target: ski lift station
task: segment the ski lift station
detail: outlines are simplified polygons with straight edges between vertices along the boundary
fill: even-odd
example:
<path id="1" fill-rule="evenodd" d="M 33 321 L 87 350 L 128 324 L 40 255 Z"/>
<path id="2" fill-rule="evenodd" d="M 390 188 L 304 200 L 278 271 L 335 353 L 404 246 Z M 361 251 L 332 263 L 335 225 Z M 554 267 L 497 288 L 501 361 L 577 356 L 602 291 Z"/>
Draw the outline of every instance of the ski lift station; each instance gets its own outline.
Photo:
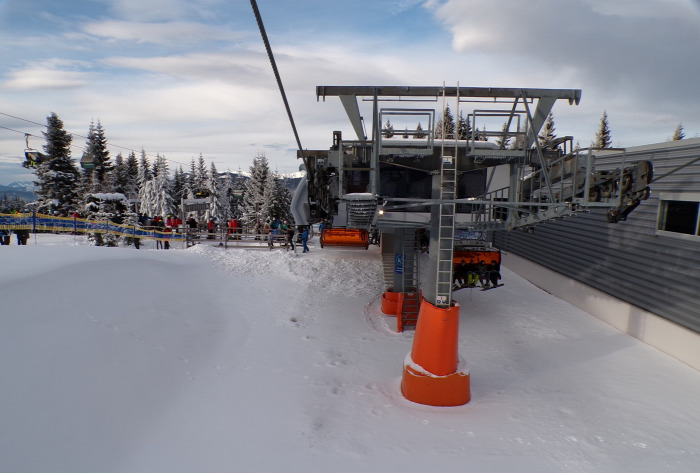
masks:
<path id="1" fill-rule="evenodd" d="M 700 284 L 699 224 L 700 174 L 695 164 L 700 158 L 700 139 L 629 149 L 574 149 L 572 136 L 563 137 L 543 146 L 538 138 L 549 112 L 556 106 L 576 106 L 581 98 L 581 90 L 456 87 L 317 86 L 318 101 L 340 100 L 355 136 L 334 131 L 329 149 L 297 151 L 307 173 L 294 195 L 293 210 L 298 225 L 325 221 L 323 240 L 328 244 L 364 246 L 368 236 L 380 232 L 385 284 L 382 311 L 397 318 L 397 330 L 416 326 L 413 348 L 404 365 L 402 391 L 409 400 L 430 405 L 460 405 L 469 401 L 469 371 L 457 352 L 457 328 L 460 308 L 453 300 L 454 265 L 461 259 L 500 263 L 502 256 L 526 272 L 535 262 L 556 272 L 550 280 L 570 282 L 630 304 L 622 320 L 609 321 L 658 346 L 642 326 L 630 331 L 628 325 L 663 322 L 675 340 L 687 340 L 689 344 L 675 344 L 679 359 L 690 345 L 691 358 L 699 358 L 696 333 L 700 327 L 700 302 L 696 289 Z M 443 128 L 438 116 L 449 108 L 455 117 L 465 114 L 472 128 L 466 136 Z M 418 254 L 429 247 L 429 265 L 419 271 Z"/>

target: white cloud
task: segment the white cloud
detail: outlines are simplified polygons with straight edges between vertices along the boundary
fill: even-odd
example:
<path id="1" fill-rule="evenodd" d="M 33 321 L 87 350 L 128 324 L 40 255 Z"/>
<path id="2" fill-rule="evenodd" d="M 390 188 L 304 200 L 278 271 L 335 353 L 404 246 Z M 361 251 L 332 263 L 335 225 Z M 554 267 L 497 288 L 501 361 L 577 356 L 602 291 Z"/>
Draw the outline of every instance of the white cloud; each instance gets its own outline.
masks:
<path id="1" fill-rule="evenodd" d="M 141 21 L 160 21 L 177 20 L 194 16 L 211 18 L 216 15 L 216 9 L 225 4 L 224 0 L 98 0 L 103 3 L 118 17 L 123 19 Z"/>
<path id="2" fill-rule="evenodd" d="M 36 66 L 24 69 L 11 71 L 7 74 L 7 79 L 2 83 L 2 87 L 7 89 L 14 90 L 53 89 L 65 89 L 83 87 L 89 80 L 89 74 L 81 71 L 62 70 L 57 68 L 51 67 Z"/>
<path id="3" fill-rule="evenodd" d="M 191 22 L 178 21 L 172 22 L 141 22 L 117 20 L 105 20 L 85 24 L 82 29 L 85 33 L 110 40 L 135 42 L 140 43 L 149 43 L 172 46 L 173 43 L 181 43 L 194 44 L 215 41 L 230 41 L 240 38 L 241 35 L 226 28 Z"/>

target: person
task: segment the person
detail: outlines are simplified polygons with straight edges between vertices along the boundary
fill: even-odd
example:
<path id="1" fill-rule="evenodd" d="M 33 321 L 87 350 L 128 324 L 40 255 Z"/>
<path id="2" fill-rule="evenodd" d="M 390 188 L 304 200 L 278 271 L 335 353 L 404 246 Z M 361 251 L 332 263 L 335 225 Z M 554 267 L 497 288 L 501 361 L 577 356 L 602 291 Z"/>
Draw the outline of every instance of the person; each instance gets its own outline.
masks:
<path id="1" fill-rule="evenodd" d="M 290 224 L 287 229 L 287 242 L 288 244 L 287 249 L 291 249 L 294 250 L 294 244 L 293 240 L 295 231 L 294 226 Z"/>
<path id="2" fill-rule="evenodd" d="M 500 269 L 500 264 L 493 260 L 487 267 L 487 273 L 488 271 L 490 281 L 493 287 L 498 287 L 498 282 L 501 278 Z"/>
<path id="3" fill-rule="evenodd" d="M 467 285 L 468 271 L 468 266 L 465 259 L 462 259 L 458 265 L 456 265 L 453 271 L 453 280 L 454 288 L 456 289 L 464 287 Z"/>
<path id="4" fill-rule="evenodd" d="M 236 234 L 235 225 L 236 225 L 235 220 L 232 216 L 228 221 L 227 225 L 228 229 L 227 233 L 228 235 L 228 239 L 235 239 L 235 232 Z"/>
<path id="5" fill-rule="evenodd" d="M 166 226 L 164 229 L 164 239 L 165 237 L 164 244 L 164 249 L 166 249 L 166 250 L 170 248 L 170 243 L 169 239 L 171 238 L 172 228 L 172 226 Z"/>
<path id="6" fill-rule="evenodd" d="M 10 234 L 9 230 L 3 230 L 5 229 L 1 230 L 0 231 L 0 244 L 3 245 L 9 245 L 10 243 Z"/>
<path id="7" fill-rule="evenodd" d="M 30 231 L 26 229 L 22 229 L 20 230 L 16 230 L 14 231 L 16 235 L 18 245 L 27 245 L 27 243 L 30 233 Z"/>
<path id="8" fill-rule="evenodd" d="M 162 236 L 159 236 L 158 233 L 163 231 L 164 223 L 163 225 L 162 217 L 156 215 L 153 219 L 153 224 L 156 228 L 155 227 L 156 237 L 156 249 L 162 249 L 163 247 L 163 243 Z"/>
<path id="9" fill-rule="evenodd" d="M 309 252 L 309 249 L 307 245 L 309 234 L 308 226 L 305 226 L 301 234 L 302 238 L 303 249 L 303 253 L 308 252 Z"/>
<path id="10" fill-rule="evenodd" d="M 487 276 L 486 266 L 484 261 L 482 259 L 478 264 L 478 275 L 481 286 L 485 289 L 490 287 L 490 282 Z"/>
<path id="11" fill-rule="evenodd" d="M 197 222 L 194 217 L 195 216 L 190 215 L 186 222 L 190 229 L 196 229 L 197 227 Z"/>
<path id="12" fill-rule="evenodd" d="M 260 240 L 260 235 L 262 232 L 262 228 L 259 219 L 256 219 L 255 222 L 253 230 L 255 235 L 255 240 Z"/>
<path id="13" fill-rule="evenodd" d="M 466 268 L 467 272 L 467 283 L 469 287 L 475 287 L 479 279 L 479 272 L 478 274 L 479 269 L 477 264 L 473 258 L 471 258 Z"/>
<path id="14" fill-rule="evenodd" d="M 270 227 L 267 234 L 268 244 L 270 250 L 274 247 L 273 240 L 273 231 Z"/>
<path id="15" fill-rule="evenodd" d="M 208 230 L 208 234 L 207 239 L 214 239 L 214 233 L 215 227 L 214 218 L 209 218 L 207 225 Z"/>

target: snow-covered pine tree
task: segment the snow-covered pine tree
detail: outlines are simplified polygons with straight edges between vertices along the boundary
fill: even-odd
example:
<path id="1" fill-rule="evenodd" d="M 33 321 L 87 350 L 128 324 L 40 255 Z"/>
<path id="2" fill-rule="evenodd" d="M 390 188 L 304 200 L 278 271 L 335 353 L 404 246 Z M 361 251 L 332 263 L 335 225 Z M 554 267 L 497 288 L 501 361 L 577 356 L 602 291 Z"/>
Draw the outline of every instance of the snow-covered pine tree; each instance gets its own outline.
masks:
<path id="1" fill-rule="evenodd" d="M 593 147 L 602 149 L 611 147 L 612 140 L 611 139 L 611 134 L 608 122 L 608 116 L 605 110 L 601 119 L 599 129 L 596 135 Z"/>
<path id="2" fill-rule="evenodd" d="M 93 167 L 86 169 L 86 173 L 92 177 L 93 187 L 92 192 L 109 192 L 112 190 L 107 188 L 108 176 L 112 169 L 112 165 L 107 147 L 107 141 L 104 130 L 99 119 L 96 125 L 91 122 L 85 147 L 85 154 L 92 157 Z"/>
<path id="3" fill-rule="evenodd" d="M 464 140 L 471 139 L 471 128 L 470 119 L 467 115 L 467 117 L 463 117 L 463 113 L 460 109 L 460 113 L 457 122 L 457 134 L 459 140 Z"/>
<path id="4" fill-rule="evenodd" d="M 194 175 L 194 182 L 193 189 L 196 198 L 200 198 L 209 196 L 207 183 L 208 177 L 208 173 L 205 161 L 202 154 L 200 153 Z"/>
<path id="5" fill-rule="evenodd" d="M 46 141 L 43 148 L 47 156 L 47 160 L 37 166 L 34 172 L 37 177 L 35 184 L 38 188 L 37 193 L 39 200 L 38 211 L 43 212 L 54 210 L 68 215 L 77 209 L 78 196 L 77 191 L 80 174 L 71 156 L 70 149 L 72 138 L 64 129 L 62 120 L 53 112 L 47 117 L 47 130 L 42 133 Z"/>
<path id="6" fill-rule="evenodd" d="M 110 185 L 114 192 L 121 193 L 126 195 L 125 191 L 127 184 L 127 177 L 128 179 L 126 164 L 123 158 L 122 153 L 118 153 L 114 160 L 113 168 L 111 175 L 111 183 Z"/>
<path id="7" fill-rule="evenodd" d="M 224 181 L 224 187 L 225 197 L 228 204 L 231 217 L 240 218 L 241 216 L 241 211 L 239 208 L 241 191 L 238 177 L 237 179 L 230 170 L 227 170 Z"/>
<path id="8" fill-rule="evenodd" d="M 275 174 L 272 179 L 273 185 L 272 194 L 273 192 L 272 204 L 270 210 L 271 218 L 278 218 L 283 221 L 292 222 L 293 220 L 290 208 L 291 208 L 292 195 L 287 185 L 286 180 Z"/>
<path id="9" fill-rule="evenodd" d="M 388 118 L 386 124 L 382 130 L 382 133 L 385 138 L 392 138 L 394 135 L 394 129 L 389 119 Z"/>
<path id="10" fill-rule="evenodd" d="M 244 223 L 245 225 L 253 225 L 257 219 L 262 223 L 271 218 L 270 208 L 272 201 L 272 196 L 271 192 L 274 187 L 271 173 L 269 167 L 268 161 L 264 153 L 260 153 L 253 159 L 253 164 L 250 168 L 250 178 L 245 182 L 241 209 Z"/>
<path id="11" fill-rule="evenodd" d="M 548 115 L 538 138 L 540 145 L 543 149 L 548 149 L 552 147 L 553 142 L 556 138 L 554 122 L 553 118 L 553 114 L 550 112 Z"/>
<path id="12" fill-rule="evenodd" d="M 210 164 L 210 168 L 209 175 L 207 179 L 207 189 L 209 196 L 210 205 L 209 209 L 210 217 L 214 217 L 221 222 L 226 222 L 229 217 L 229 209 L 223 192 L 221 183 L 218 172 L 213 161 Z"/>
<path id="13" fill-rule="evenodd" d="M 172 182 L 172 195 L 176 209 L 179 207 L 183 199 L 187 198 L 187 184 L 186 179 L 181 165 L 179 168 L 176 168 L 174 174 Z"/>
<path id="14" fill-rule="evenodd" d="M 154 212 L 154 199 L 152 182 L 152 178 L 150 170 L 150 165 L 144 149 L 142 149 L 138 170 L 138 194 L 140 203 L 139 208 L 140 213 L 145 216 L 152 217 L 156 215 Z"/>
<path id="15" fill-rule="evenodd" d="M 152 179 L 153 185 L 154 209 L 154 215 L 159 215 L 165 220 L 167 216 L 176 212 L 171 193 L 171 186 L 167 161 L 165 157 L 158 154 L 154 163 L 157 170 L 157 175 Z"/>
<path id="16" fill-rule="evenodd" d="M 139 170 L 138 163 L 135 154 L 132 150 L 128 155 L 125 165 L 125 194 L 127 198 L 132 199 L 136 198 L 138 194 L 138 180 Z"/>
<path id="17" fill-rule="evenodd" d="M 422 139 L 426 137 L 426 133 L 423 132 L 423 128 L 420 122 L 417 125 L 415 134 L 414 135 L 414 139 Z"/>
<path id="18" fill-rule="evenodd" d="M 672 137 L 672 141 L 676 141 L 683 140 L 685 137 L 684 130 L 682 124 L 679 124 L 675 130 L 673 135 Z"/>

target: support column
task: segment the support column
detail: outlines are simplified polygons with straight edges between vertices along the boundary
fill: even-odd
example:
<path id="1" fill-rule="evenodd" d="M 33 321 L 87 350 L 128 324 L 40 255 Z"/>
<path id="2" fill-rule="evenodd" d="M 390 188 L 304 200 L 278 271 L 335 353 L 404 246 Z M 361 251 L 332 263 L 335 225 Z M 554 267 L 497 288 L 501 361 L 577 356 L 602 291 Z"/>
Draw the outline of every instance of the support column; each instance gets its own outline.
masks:
<path id="1" fill-rule="evenodd" d="M 406 357 L 401 385 L 402 393 L 406 399 L 420 404 L 436 406 L 458 406 L 468 403 L 470 399 L 470 375 L 466 362 L 458 355 L 459 311 L 459 305 L 455 304 L 448 308 L 439 308 L 423 299 L 415 332 L 412 350 Z"/>

